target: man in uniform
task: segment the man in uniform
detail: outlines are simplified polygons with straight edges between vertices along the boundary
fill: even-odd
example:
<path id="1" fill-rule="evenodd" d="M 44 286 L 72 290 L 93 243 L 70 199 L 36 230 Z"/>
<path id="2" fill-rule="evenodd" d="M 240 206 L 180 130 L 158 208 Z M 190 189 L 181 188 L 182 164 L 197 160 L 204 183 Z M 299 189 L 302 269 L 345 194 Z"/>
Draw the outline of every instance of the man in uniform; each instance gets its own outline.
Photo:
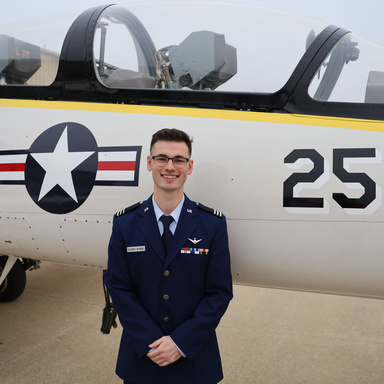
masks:
<path id="1" fill-rule="evenodd" d="M 108 269 L 106 275 L 106 283 L 123 329 L 116 371 L 126 384 L 217 384 L 223 377 L 221 362 L 215 330 L 232 297 L 232 284 L 226 220 L 221 213 L 190 200 L 184 193 L 184 184 L 193 169 L 191 157 L 191 139 L 185 132 L 175 129 L 162 129 L 153 135 L 146 168 L 153 173 L 154 191 L 148 200 L 125 209 L 115 215 L 109 247 Z"/>

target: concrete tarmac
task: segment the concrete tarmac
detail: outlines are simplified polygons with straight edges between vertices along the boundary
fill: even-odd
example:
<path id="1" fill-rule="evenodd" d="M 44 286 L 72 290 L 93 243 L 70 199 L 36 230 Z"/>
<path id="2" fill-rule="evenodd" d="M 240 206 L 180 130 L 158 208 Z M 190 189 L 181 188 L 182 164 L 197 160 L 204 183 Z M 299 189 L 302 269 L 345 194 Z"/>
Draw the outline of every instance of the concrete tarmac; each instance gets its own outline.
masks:
<path id="1" fill-rule="evenodd" d="M 234 286 L 235 296 L 217 331 L 220 344 L 225 376 L 223 384 L 384 384 L 384 301 L 378 300 L 248 287 Z M 39 270 L 27 273 L 27 288 L 19 299 L 10 303 L 0 303 L 0 384 L 7 384 L 121 384 L 121 380 L 115 375 L 114 370 L 122 327 L 112 330 L 110 335 L 104 335 L 100 332 L 101 318 L 104 298 L 101 283 L 103 274 L 100 270 L 58 265 L 44 262 Z"/>

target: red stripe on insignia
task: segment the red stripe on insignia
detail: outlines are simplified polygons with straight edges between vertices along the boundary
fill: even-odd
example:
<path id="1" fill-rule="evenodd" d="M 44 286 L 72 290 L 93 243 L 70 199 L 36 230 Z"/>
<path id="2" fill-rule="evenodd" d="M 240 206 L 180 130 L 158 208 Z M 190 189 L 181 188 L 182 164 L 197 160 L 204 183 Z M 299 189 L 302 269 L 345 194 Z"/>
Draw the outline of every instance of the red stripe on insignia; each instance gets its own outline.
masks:
<path id="1" fill-rule="evenodd" d="M 25 164 L 23 163 L 9 163 L 7 164 L 0 164 L 0 172 L 24 172 L 25 170 Z"/>
<path id="2" fill-rule="evenodd" d="M 135 171 L 135 167 L 136 163 L 135 161 L 103 161 L 98 163 L 98 171 Z"/>

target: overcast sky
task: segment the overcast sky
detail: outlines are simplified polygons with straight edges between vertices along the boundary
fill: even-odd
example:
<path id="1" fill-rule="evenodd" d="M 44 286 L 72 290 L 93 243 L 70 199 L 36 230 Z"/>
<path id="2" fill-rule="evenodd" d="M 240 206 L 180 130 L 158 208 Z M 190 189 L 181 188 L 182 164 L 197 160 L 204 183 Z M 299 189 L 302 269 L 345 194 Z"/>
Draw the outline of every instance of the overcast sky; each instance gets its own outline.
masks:
<path id="1" fill-rule="evenodd" d="M 325 22 L 329 24 L 334 24 L 350 30 L 360 36 L 380 44 L 384 45 L 384 25 L 383 21 L 384 13 L 384 2 L 377 0 L 323 0 L 319 2 L 308 0 L 235 0 L 232 2 L 245 2 L 288 11 L 311 17 Z M 123 3 L 127 1 L 90 0 L 10 0 L 3 6 L 0 15 L 0 25 L 19 20 L 32 17 L 52 14 L 64 11 L 81 9 L 99 5 L 106 5 L 112 3 Z"/>

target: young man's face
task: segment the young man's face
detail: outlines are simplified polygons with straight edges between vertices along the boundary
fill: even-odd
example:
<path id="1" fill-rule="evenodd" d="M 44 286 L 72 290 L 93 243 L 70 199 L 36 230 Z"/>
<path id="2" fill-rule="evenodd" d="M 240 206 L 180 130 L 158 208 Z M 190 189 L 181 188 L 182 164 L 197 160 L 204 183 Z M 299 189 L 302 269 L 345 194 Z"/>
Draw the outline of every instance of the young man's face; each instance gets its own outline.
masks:
<path id="1" fill-rule="evenodd" d="M 183 190 L 184 184 L 188 176 L 192 173 L 193 167 L 193 161 L 191 160 L 182 166 L 176 167 L 171 159 L 163 166 L 158 165 L 155 160 L 148 156 L 147 161 L 147 170 L 152 171 L 152 175 L 155 186 L 158 190 L 167 191 Z M 189 153 L 187 145 L 183 142 L 165 141 L 157 141 L 153 146 L 151 156 L 157 156 L 162 155 L 171 158 L 178 157 L 189 158 Z"/>

